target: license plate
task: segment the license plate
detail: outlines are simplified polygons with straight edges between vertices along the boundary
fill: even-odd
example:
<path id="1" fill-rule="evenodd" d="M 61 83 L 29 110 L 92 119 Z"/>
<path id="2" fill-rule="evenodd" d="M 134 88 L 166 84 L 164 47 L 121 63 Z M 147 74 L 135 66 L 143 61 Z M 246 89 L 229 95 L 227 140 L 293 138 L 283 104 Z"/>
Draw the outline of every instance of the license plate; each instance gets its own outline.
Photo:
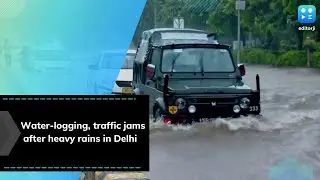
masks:
<path id="1" fill-rule="evenodd" d="M 201 118 L 200 117 L 199 122 L 211 122 L 215 120 L 217 118 Z"/>
<path id="2" fill-rule="evenodd" d="M 132 93 L 132 88 L 122 88 L 122 93 L 127 94 L 128 94 Z"/>

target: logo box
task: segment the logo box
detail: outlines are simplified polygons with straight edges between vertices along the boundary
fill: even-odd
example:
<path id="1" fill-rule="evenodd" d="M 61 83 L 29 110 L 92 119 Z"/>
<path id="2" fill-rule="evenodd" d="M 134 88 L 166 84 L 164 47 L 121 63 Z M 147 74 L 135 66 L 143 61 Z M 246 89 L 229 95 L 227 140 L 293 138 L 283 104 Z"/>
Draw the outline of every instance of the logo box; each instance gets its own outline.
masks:
<path id="1" fill-rule="evenodd" d="M 304 24 L 310 24 L 315 23 L 316 19 L 316 7 L 313 5 L 300 5 L 298 8 L 298 19 L 299 23 Z"/>

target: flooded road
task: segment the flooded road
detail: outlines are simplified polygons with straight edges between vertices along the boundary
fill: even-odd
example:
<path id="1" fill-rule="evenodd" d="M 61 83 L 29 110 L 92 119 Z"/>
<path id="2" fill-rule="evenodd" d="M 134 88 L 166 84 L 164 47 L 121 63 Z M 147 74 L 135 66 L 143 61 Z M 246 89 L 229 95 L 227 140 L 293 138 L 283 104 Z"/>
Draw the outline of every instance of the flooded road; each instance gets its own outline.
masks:
<path id="1" fill-rule="evenodd" d="M 159 124 L 152 124 L 150 139 L 151 143 L 151 166 L 150 179 L 155 180 L 171 179 L 188 180 L 268 180 L 272 167 L 276 167 L 277 163 L 292 159 L 297 160 L 299 164 L 308 166 L 309 170 L 313 170 L 313 179 L 320 179 L 320 72 L 316 70 L 304 69 L 275 68 L 259 66 L 248 66 L 244 81 L 255 89 L 255 75 L 259 72 L 261 79 L 262 117 L 245 117 L 231 120 L 223 119 L 218 119 L 213 123 L 199 124 L 189 127 L 170 127 Z"/>

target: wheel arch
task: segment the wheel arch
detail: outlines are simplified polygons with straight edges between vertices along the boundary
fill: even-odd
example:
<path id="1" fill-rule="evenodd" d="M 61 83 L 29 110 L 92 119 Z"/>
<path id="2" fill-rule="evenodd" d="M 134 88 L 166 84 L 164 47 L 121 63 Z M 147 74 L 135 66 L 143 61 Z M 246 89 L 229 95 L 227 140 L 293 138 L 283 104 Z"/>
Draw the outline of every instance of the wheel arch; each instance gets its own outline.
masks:
<path id="1" fill-rule="evenodd" d="M 160 108 L 161 111 L 164 112 L 165 112 L 165 104 L 163 98 L 159 97 L 158 97 L 155 102 L 153 106 L 153 107 L 152 111 L 153 110 L 152 114 L 154 115 L 156 111 L 156 110 Z"/>

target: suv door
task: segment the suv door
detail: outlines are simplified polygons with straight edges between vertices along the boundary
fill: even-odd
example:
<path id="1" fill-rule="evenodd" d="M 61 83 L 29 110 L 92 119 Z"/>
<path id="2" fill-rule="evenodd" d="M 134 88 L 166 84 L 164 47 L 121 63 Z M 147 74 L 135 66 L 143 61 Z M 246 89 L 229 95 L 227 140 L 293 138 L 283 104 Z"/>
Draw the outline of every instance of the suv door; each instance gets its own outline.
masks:
<path id="1" fill-rule="evenodd" d="M 157 82 L 156 77 L 157 74 L 155 73 L 154 77 L 151 78 L 147 76 L 147 73 L 146 68 L 148 64 L 152 64 L 155 65 L 156 68 L 160 68 L 156 66 L 161 63 L 158 62 L 160 56 L 161 50 L 157 49 L 153 50 L 149 50 L 151 51 L 149 52 L 146 60 L 143 65 L 143 83 L 141 84 L 140 91 L 143 92 L 144 95 L 149 95 L 149 112 L 152 113 L 153 107 L 155 103 L 155 100 L 160 96 L 162 96 L 161 92 L 158 90 L 157 89 Z"/>
<path id="2" fill-rule="evenodd" d="M 137 53 L 135 57 L 133 71 L 133 85 L 134 91 L 137 95 L 138 94 L 144 95 L 144 93 L 142 89 L 141 90 L 141 85 L 145 83 L 144 81 L 145 78 L 144 73 L 145 69 L 144 66 L 146 62 L 147 58 L 147 52 L 149 44 L 148 41 L 147 36 L 143 36 L 139 45 L 138 50 L 137 48 Z"/>

